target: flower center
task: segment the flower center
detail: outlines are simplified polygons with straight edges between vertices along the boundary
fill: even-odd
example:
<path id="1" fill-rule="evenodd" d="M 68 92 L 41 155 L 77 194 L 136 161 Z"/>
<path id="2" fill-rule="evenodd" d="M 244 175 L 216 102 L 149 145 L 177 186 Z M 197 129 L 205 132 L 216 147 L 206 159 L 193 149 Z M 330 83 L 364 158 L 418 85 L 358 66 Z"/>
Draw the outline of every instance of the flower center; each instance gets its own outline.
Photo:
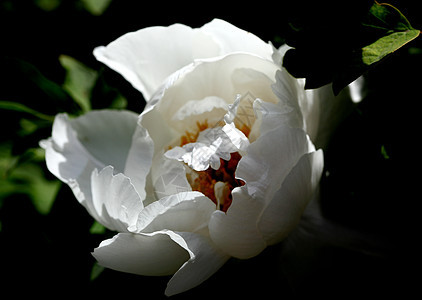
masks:
<path id="1" fill-rule="evenodd" d="M 192 190 L 200 192 L 204 194 L 216 204 L 216 208 L 226 213 L 232 202 L 232 190 L 237 187 L 245 185 L 244 181 L 235 178 L 235 174 L 237 166 L 242 156 L 237 152 L 230 153 L 230 160 L 225 160 L 220 158 L 220 167 L 216 170 L 210 167 L 203 171 L 196 171 L 186 165 L 188 171 L 186 175 L 187 179 L 191 186 Z M 196 142 L 200 132 L 206 130 L 208 126 L 207 120 L 203 123 L 197 122 L 197 132 L 190 132 L 186 131 L 184 136 L 181 137 L 180 146 Z M 251 130 L 246 126 L 242 126 L 241 131 L 247 136 Z"/>
<path id="2" fill-rule="evenodd" d="M 184 135 L 181 137 L 180 146 L 183 146 L 189 143 L 197 142 L 196 141 L 200 132 L 208 128 L 208 121 L 206 120 L 202 123 L 199 122 L 199 121 L 196 123 L 198 130 L 194 132 L 186 131 L 185 130 L 185 135 Z"/>
<path id="3" fill-rule="evenodd" d="M 235 187 L 242 186 L 245 184 L 242 180 L 235 178 L 235 173 L 238 163 L 242 156 L 237 152 L 231 154 L 231 158 L 228 162 L 220 158 L 220 168 L 217 170 L 210 168 L 204 171 L 194 171 L 197 175 L 193 180 L 192 176 L 188 176 L 188 180 L 192 188 L 192 190 L 201 192 L 214 202 L 219 210 L 226 212 L 230 206 L 232 201 L 232 191 Z"/>

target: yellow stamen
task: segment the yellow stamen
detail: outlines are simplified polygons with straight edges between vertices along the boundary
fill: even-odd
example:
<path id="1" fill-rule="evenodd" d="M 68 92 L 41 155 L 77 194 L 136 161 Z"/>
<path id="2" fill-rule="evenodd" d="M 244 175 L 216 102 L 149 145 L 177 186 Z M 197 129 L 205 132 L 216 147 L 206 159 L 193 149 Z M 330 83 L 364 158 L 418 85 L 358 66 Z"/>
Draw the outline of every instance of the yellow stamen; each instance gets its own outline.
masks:
<path id="1" fill-rule="evenodd" d="M 187 144 L 192 143 L 196 141 L 198 137 L 200 132 L 208 128 L 208 121 L 206 120 L 202 123 L 201 124 L 198 120 L 196 123 L 197 127 L 197 131 L 193 132 L 187 131 L 185 131 L 185 135 L 181 137 L 181 143 L 180 145 L 181 147 Z"/>

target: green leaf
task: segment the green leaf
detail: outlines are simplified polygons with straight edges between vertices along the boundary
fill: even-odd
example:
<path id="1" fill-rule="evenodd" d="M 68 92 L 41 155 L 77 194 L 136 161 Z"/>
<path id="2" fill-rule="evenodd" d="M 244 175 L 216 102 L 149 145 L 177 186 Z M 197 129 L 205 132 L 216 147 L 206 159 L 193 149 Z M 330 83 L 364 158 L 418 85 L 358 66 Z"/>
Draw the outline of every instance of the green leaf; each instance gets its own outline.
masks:
<path id="1" fill-rule="evenodd" d="M 12 153 L 12 143 L 10 142 L 2 142 L 0 145 L 0 180 L 5 179 L 8 175 L 9 171 L 15 166 L 18 160 L 18 157 L 16 157 L 12 156 L 11 151 Z M 1 196 L 1 191 L 0 194 Z"/>
<path id="2" fill-rule="evenodd" d="M 408 49 L 408 53 L 411 55 L 421 55 L 422 53 L 422 48 L 415 47 L 411 47 Z"/>
<path id="3" fill-rule="evenodd" d="M 124 95 L 112 84 L 117 83 L 111 78 L 106 78 L 106 72 L 105 68 L 101 68 L 98 72 L 99 74 L 98 78 L 93 89 L 91 99 L 91 104 L 93 109 L 102 109 L 106 108 L 119 109 L 126 109 L 128 105 L 128 101 Z"/>
<path id="4" fill-rule="evenodd" d="M 60 6 L 61 2 L 61 0 L 36 0 L 34 1 L 37 6 L 42 9 L 49 12 L 54 10 L 58 8 Z"/>
<path id="5" fill-rule="evenodd" d="M 383 158 L 387 160 L 391 158 L 390 157 L 387 152 L 384 145 L 382 145 L 381 148 L 381 154 Z"/>
<path id="6" fill-rule="evenodd" d="M 101 267 L 97 262 L 95 262 L 91 270 L 90 280 L 92 281 L 96 279 L 104 270 L 105 269 L 102 265 Z"/>
<path id="7" fill-rule="evenodd" d="M 364 64 L 369 65 L 373 64 L 379 61 L 386 56 L 392 53 L 419 36 L 420 32 L 421 31 L 413 29 L 414 30 L 410 30 L 402 32 L 396 32 L 378 39 L 377 41 L 363 48 L 362 49 L 362 60 Z"/>
<path id="8" fill-rule="evenodd" d="M 28 107 L 23 104 L 15 102 L 5 101 L 0 101 L 0 109 L 16 111 L 30 114 L 38 118 L 43 120 L 52 122 L 54 120 L 54 116 L 52 116 L 46 115 Z"/>
<path id="9" fill-rule="evenodd" d="M 419 30 L 413 28 L 408 20 L 398 9 L 391 5 L 386 3 L 381 4 L 376 2 L 370 9 L 367 21 L 362 24 L 365 26 L 370 27 L 383 36 L 381 36 L 372 43 L 362 48 L 362 62 L 366 65 L 371 65 L 381 60 L 381 59 L 394 52 L 406 44 L 419 36 L 420 32 Z"/>
<path id="10" fill-rule="evenodd" d="M 102 15 L 109 5 L 110 5 L 111 1 L 112 0 L 82 0 L 82 2 L 86 10 L 90 12 L 92 14 L 96 16 Z"/>
<path id="11" fill-rule="evenodd" d="M 90 229 L 90 233 L 93 234 L 103 234 L 106 232 L 106 228 L 103 225 L 96 221 L 94 221 L 94 222 Z"/>
<path id="12" fill-rule="evenodd" d="M 30 63 L 19 59 L 5 57 L 0 60 L 0 66 L 3 72 L 9 76 L 11 76 L 12 80 L 17 80 L 19 79 L 22 86 L 31 83 L 44 93 L 45 97 L 54 101 L 56 106 L 60 106 L 64 105 L 63 109 L 64 108 L 68 109 L 67 103 L 69 99 L 68 94 L 64 91 L 60 85 L 50 80 L 43 75 L 37 67 Z"/>
<path id="13" fill-rule="evenodd" d="M 19 179 L 20 182 L 25 182 L 27 188 L 26 194 L 29 195 L 35 207 L 39 213 L 44 214 L 48 214 L 53 204 L 59 189 L 61 185 L 59 181 L 50 181 L 45 178 L 42 169 L 39 165 L 31 163 L 33 164 L 26 164 L 20 167 L 13 171 L 11 175 L 11 179 L 14 180 Z"/>
<path id="14" fill-rule="evenodd" d="M 305 89 L 316 88 L 332 82 L 333 93 L 337 94 L 345 87 L 360 76 L 375 66 L 385 58 L 396 52 L 405 45 L 414 40 L 420 35 L 420 31 L 412 27 L 408 19 L 396 8 L 389 4 L 375 2 L 370 6 L 363 6 L 351 13 L 343 8 L 337 12 L 332 9 L 332 15 L 325 13 L 324 17 L 320 11 L 311 11 L 311 15 L 315 15 L 314 19 L 305 20 L 304 24 L 292 24 L 290 36 L 286 39 L 288 45 L 294 48 L 287 51 L 282 64 L 292 76 L 306 79 Z M 342 12 L 347 11 L 348 15 Z"/>
<path id="15" fill-rule="evenodd" d="M 28 149 L 26 157 L 31 155 L 32 159 L 26 158 L 20 164 L 20 157 L 13 156 L 11 153 L 11 144 L 5 143 L 0 145 L 0 201 L 12 194 L 25 194 L 31 199 L 38 212 L 42 214 L 48 214 L 51 208 L 61 184 L 58 180 L 49 181 L 45 178 L 43 169 L 40 163 L 44 164 L 44 156 L 40 154 L 44 151 L 40 149 Z"/>
<path id="16" fill-rule="evenodd" d="M 91 69 L 75 59 L 69 56 L 61 55 L 59 58 L 61 65 L 65 68 L 67 72 L 65 80 L 63 87 L 71 96 L 74 100 L 81 108 L 83 112 L 87 112 L 91 110 L 91 106 L 90 99 L 92 90 L 98 77 L 98 73 L 94 70 Z"/>
<path id="17" fill-rule="evenodd" d="M 391 5 L 387 3 L 380 3 L 376 2 L 370 8 L 367 21 L 362 23 L 365 26 L 383 30 L 388 32 L 397 31 L 403 31 L 410 30 L 414 29 L 408 20 L 398 9 Z"/>

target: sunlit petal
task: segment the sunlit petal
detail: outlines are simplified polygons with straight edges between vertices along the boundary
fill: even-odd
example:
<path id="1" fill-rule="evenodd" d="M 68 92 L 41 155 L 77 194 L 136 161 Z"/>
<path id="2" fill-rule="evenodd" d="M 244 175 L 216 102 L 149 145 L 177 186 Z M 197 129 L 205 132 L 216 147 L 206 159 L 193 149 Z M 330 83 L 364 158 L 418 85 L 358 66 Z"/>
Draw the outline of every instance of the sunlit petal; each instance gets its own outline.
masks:
<path id="1" fill-rule="evenodd" d="M 112 230 L 123 232 L 127 231 L 128 227 L 135 224 L 139 213 L 143 208 L 142 200 L 131 182 L 129 178 L 120 173 L 116 175 L 113 174 L 113 169 L 110 165 L 99 172 L 95 169 L 91 177 L 92 200 L 95 208 L 101 220 L 100 222 L 105 226 Z"/>
<path id="2" fill-rule="evenodd" d="M 166 289 L 165 294 L 169 296 L 186 291 L 198 285 L 207 279 L 217 271 L 230 257 L 215 246 L 209 238 L 194 233 L 186 232 L 181 232 L 177 233 L 184 239 L 186 245 L 185 248 L 189 253 L 190 258 L 174 275 L 169 282 Z"/>
<path id="3" fill-rule="evenodd" d="M 100 265 L 111 269 L 140 275 L 155 276 L 170 275 L 175 273 L 189 258 L 189 253 L 173 239 L 180 240 L 182 239 L 171 231 L 160 231 L 152 233 L 144 234 L 120 233 L 112 238 L 104 241 L 92 253 Z"/>

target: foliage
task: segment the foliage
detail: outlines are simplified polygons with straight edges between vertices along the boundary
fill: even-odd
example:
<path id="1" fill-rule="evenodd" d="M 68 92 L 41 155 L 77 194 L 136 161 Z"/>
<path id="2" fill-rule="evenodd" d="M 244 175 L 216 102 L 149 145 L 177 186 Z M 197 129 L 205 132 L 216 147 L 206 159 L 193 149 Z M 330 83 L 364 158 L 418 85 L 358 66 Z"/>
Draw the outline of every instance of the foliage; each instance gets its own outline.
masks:
<path id="1" fill-rule="evenodd" d="M 295 77 L 306 78 L 306 89 L 317 88 L 329 83 L 333 83 L 333 90 L 336 95 L 346 86 L 379 62 L 419 36 L 420 31 L 413 28 L 405 16 L 396 8 L 389 4 L 375 2 L 369 7 L 370 2 L 362 4 L 359 2 L 347 5 L 347 15 L 340 13 L 335 16 L 328 16 L 319 23 L 314 23 L 312 18 L 300 21 L 296 24 L 291 23 L 291 32 L 286 41 L 288 45 L 295 47 L 287 52 L 282 65 Z"/>

